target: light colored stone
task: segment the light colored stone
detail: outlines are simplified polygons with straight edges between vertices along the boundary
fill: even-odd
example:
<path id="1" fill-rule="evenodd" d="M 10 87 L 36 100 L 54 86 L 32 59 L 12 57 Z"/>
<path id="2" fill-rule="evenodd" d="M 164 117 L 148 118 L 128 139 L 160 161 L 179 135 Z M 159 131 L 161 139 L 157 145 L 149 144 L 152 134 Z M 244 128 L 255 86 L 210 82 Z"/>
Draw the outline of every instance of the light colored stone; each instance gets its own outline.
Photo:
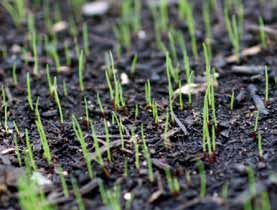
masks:
<path id="1" fill-rule="evenodd" d="M 94 2 L 90 2 L 83 5 L 82 10 L 82 14 L 86 16 L 99 16 L 103 15 L 108 11 L 110 7 L 110 3 L 107 1 L 98 1 Z"/>

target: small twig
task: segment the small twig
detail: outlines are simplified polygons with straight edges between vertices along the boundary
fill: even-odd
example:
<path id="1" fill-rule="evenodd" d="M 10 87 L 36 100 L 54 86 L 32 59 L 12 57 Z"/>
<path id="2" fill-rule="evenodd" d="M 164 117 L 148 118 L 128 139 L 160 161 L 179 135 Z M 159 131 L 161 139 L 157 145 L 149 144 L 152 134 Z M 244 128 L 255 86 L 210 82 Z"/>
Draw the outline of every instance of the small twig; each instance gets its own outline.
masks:
<path id="1" fill-rule="evenodd" d="M 255 104 L 255 105 L 260 112 L 266 115 L 269 113 L 265 106 L 263 101 L 260 96 L 259 96 L 256 94 L 257 90 L 256 86 L 252 84 L 251 83 L 248 87 L 248 90 Z"/>
<path id="2" fill-rule="evenodd" d="M 183 132 L 185 136 L 189 135 L 189 133 L 185 126 L 184 125 L 174 113 L 173 114 L 175 121 L 181 129 Z"/>

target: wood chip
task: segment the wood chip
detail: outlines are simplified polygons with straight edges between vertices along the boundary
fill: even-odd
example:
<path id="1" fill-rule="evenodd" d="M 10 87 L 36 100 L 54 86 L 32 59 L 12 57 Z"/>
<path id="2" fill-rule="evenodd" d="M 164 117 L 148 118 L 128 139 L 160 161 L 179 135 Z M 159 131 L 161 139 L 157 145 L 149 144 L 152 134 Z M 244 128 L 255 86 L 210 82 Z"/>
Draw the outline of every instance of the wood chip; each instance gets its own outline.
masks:
<path id="1" fill-rule="evenodd" d="M 237 74 L 250 75 L 255 75 L 264 73 L 265 69 L 265 66 L 258 66 L 254 65 L 246 66 L 247 65 L 240 66 L 234 65 L 236 66 L 232 66 L 232 72 Z"/>
<path id="2" fill-rule="evenodd" d="M 107 1 L 97 1 L 93 2 L 90 2 L 83 5 L 82 10 L 82 14 L 86 16 L 100 16 L 104 15 L 108 11 L 110 7 L 110 3 Z"/>
<path id="3" fill-rule="evenodd" d="M 259 45 L 258 45 L 248 48 L 242 50 L 240 54 L 240 58 L 244 58 L 249 56 L 253 56 L 259 54 L 261 51 L 261 46 Z M 230 56 L 225 59 L 228 63 L 233 63 L 239 61 L 239 57 L 235 54 Z"/>
<path id="4" fill-rule="evenodd" d="M 153 165 L 162 170 L 172 169 L 171 168 L 171 166 L 164 162 L 162 161 L 164 160 L 153 158 L 152 157 L 152 161 Z"/>
<path id="5" fill-rule="evenodd" d="M 52 32 L 57 33 L 65 30 L 65 28 L 66 30 L 68 25 L 66 21 L 60 21 L 56 23 L 52 26 Z"/>

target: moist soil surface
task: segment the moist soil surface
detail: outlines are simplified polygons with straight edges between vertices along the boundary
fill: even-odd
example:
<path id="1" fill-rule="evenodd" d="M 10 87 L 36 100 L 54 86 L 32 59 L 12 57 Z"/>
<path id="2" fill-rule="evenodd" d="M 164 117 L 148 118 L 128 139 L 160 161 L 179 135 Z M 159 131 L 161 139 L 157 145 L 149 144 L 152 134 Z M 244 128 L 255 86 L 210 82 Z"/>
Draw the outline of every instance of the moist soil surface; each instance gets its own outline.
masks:
<path id="1" fill-rule="evenodd" d="M 2 7 L 0 13 L 0 47 L 8 53 L 0 57 L 0 83 L 4 85 L 8 103 L 8 132 L 5 131 L 3 101 L 1 96 L 0 167 L 0 209 L 7 210 L 20 209 L 16 180 L 25 170 L 25 164 L 19 165 L 15 150 L 14 135 L 18 140 L 19 151 L 23 159 L 26 150 L 25 129 L 29 130 L 29 137 L 38 171 L 52 183 L 44 189 L 47 200 L 55 205 L 58 209 L 65 210 L 78 208 L 76 200 L 72 191 L 71 176 L 76 178 L 86 209 L 110 209 L 101 200 L 97 181 L 102 180 L 105 188 L 110 189 L 115 185 L 120 185 L 122 209 L 126 209 L 128 193 L 133 194 L 129 209 L 204 210 L 234 210 L 243 209 L 248 199 L 253 206 L 258 206 L 261 192 L 268 192 L 272 210 L 277 210 L 277 184 L 276 180 L 277 164 L 277 89 L 274 79 L 276 72 L 276 33 L 277 9 L 269 2 L 261 6 L 259 1 L 254 1 L 244 1 L 245 23 L 244 35 L 241 39 L 241 51 L 254 47 L 259 50 L 249 55 L 242 53 L 240 61 L 236 62 L 229 61 L 234 52 L 224 25 L 222 2 L 218 1 L 217 12 L 211 13 L 213 38 L 211 43 L 213 56 L 211 62 L 218 75 L 215 90 L 215 99 L 217 120 L 216 137 L 216 154 L 210 157 L 202 151 L 202 115 L 204 92 L 199 91 L 192 98 L 192 105 L 188 105 L 188 97 L 183 95 L 184 109 L 180 110 L 178 96 L 174 101 L 175 122 L 169 122 L 168 134 L 169 144 L 164 143 L 165 124 L 168 105 L 168 96 L 165 55 L 156 45 L 153 20 L 146 1 L 142 5 L 142 27 L 140 33 L 132 35 L 132 49 L 123 48 L 120 57 L 117 53 L 118 41 L 113 34 L 113 27 L 119 20 L 119 10 L 117 2 L 106 14 L 95 17 L 84 17 L 77 21 L 78 37 L 77 41 L 82 49 L 82 22 L 86 22 L 89 30 L 90 54 L 86 56 L 84 75 L 85 90 L 81 92 L 79 87 L 78 68 L 78 57 L 75 52 L 73 39 L 68 28 L 56 34 L 61 65 L 66 67 L 62 73 L 58 73 L 53 59 L 46 54 L 43 42 L 38 46 L 39 76 L 32 74 L 34 65 L 31 47 L 28 40 L 27 23 L 19 28 L 15 27 L 8 13 Z M 190 50 L 189 34 L 186 22 L 179 20 L 176 1 L 169 1 L 170 26 L 181 32 L 186 42 L 191 65 L 196 82 L 205 79 L 205 65 L 201 44 L 205 41 L 203 20 L 201 13 L 202 1 L 193 1 L 196 26 L 196 35 L 200 59 L 194 59 Z M 76 116 L 82 127 L 90 155 L 95 157 L 95 147 L 86 118 L 84 96 L 87 100 L 90 118 L 94 126 L 104 160 L 104 167 L 92 160 L 94 179 L 89 178 L 85 160 L 79 143 L 72 127 L 72 115 Z M 105 76 L 106 64 L 105 56 L 110 50 L 113 54 L 115 66 L 118 75 L 127 75 L 130 81 L 122 85 L 126 106 L 122 109 L 114 109 Z M 31 87 L 33 106 L 39 97 L 39 110 L 50 148 L 53 162 L 49 165 L 43 155 L 43 149 L 35 122 L 37 116 L 30 108 L 27 98 L 26 77 L 28 71 L 31 75 Z M 46 72 L 47 63 L 52 77 L 56 76 L 59 96 L 64 116 L 64 124 L 60 123 L 59 111 L 55 102 L 55 98 L 49 94 Z M 144 87 L 147 80 L 151 82 L 152 95 L 158 106 L 159 122 L 155 124 L 151 111 L 145 101 Z M 141 125 L 144 126 L 145 139 L 151 155 L 154 175 L 154 182 L 149 181 L 147 170 L 147 163 L 142 150 Z M 47 32 L 43 18 L 43 9 L 31 5 L 30 10 L 35 16 L 35 23 L 38 34 L 41 39 Z M 259 16 L 263 16 L 265 24 L 272 30 L 268 35 L 268 46 L 265 50 L 260 47 L 260 33 L 257 29 Z M 202 160 L 204 164 L 206 177 L 206 195 L 200 199 L 200 177 L 197 163 Z M 179 192 L 171 193 L 165 175 L 167 169 L 178 179 L 180 186 Z M 72 15 L 71 7 L 65 2 L 56 1 L 51 6 L 60 5 L 62 20 L 69 22 Z M 67 174 L 65 178 L 71 193 L 67 199 L 62 193 L 62 186 L 57 169 L 59 164 Z M 112 161 L 108 161 L 106 152 L 104 119 L 109 122 L 110 141 Z M 140 148 L 140 169 L 135 168 L 135 151 L 131 136 L 133 131 L 136 135 Z M 111 119 L 113 114 L 121 118 L 124 126 L 124 136 L 125 149 L 121 149 L 118 123 Z M 263 156 L 259 156 L 257 134 L 254 130 L 255 122 L 258 109 L 259 111 L 259 123 L 258 130 L 262 138 Z M 247 171 L 250 166 L 254 171 L 256 186 L 256 195 L 249 192 L 249 180 Z M 181 49 L 176 45 L 177 57 L 180 62 L 180 77 L 183 85 L 186 82 Z M 264 65 L 268 65 L 269 75 L 269 100 L 264 104 L 265 86 Z M 69 48 L 71 55 L 71 64 L 67 66 L 64 51 L 64 41 L 69 42 Z M 131 65 L 134 55 L 138 56 L 135 74 L 131 74 Z M 13 84 L 12 70 L 15 63 L 18 85 Z M 97 93 L 101 97 L 104 113 L 100 110 L 97 100 Z M 170 48 L 166 32 L 162 36 L 164 44 Z M 232 91 L 234 91 L 234 109 L 230 109 Z M 249 72 L 235 71 L 241 66 L 246 67 Z M 15 131 L 13 120 L 18 125 L 19 133 Z M 138 116 L 134 116 L 136 104 L 138 105 Z M 63 90 L 64 81 L 67 87 L 67 96 Z M 174 90 L 178 89 L 178 85 L 173 84 Z M 28 50 L 23 54 L 23 47 Z M 255 94 L 250 92 L 256 88 Z"/>

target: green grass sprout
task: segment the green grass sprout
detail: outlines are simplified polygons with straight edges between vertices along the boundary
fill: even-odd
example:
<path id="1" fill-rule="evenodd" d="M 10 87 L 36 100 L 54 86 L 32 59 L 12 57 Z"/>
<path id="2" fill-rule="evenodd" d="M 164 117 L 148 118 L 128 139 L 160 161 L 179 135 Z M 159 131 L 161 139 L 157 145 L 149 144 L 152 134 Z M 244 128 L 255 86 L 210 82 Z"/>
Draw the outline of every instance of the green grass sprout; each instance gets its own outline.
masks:
<path id="1" fill-rule="evenodd" d="M 54 91 L 54 95 L 56 104 L 58 107 L 59 114 L 60 118 L 60 121 L 63 126 L 64 122 L 64 118 L 61 104 L 57 89 L 57 86 Z M 55 81 L 56 76 L 54 79 Z"/>
<path id="2" fill-rule="evenodd" d="M 72 123 L 73 129 L 78 140 L 81 146 L 81 148 L 84 158 L 86 162 L 87 167 L 90 178 L 93 178 L 93 170 L 91 164 L 90 158 L 89 157 L 89 153 L 87 147 L 87 146 L 83 132 L 78 121 L 74 115 L 72 117 Z"/>
<path id="3" fill-rule="evenodd" d="M 18 141 L 17 136 L 18 135 L 14 134 L 13 139 L 13 141 L 15 145 L 15 151 L 17 158 L 19 166 L 22 167 L 22 162 L 21 155 L 19 149 Z"/>
<path id="4" fill-rule="evenodd" d="M 269 101 L 269 79 L 268 72 L 268 68 L 269 67 L 265 66 L 265 103 L 268 103 Z"/>
<path id="5" fill-rule="evenodd" d="M 85 210 L 85 208 L 84 201 L 83 201 L 79 187 L 77 184 L 77 183 L 76 179 L 72 177 L 71 180 L 72 185 L 74 194 L 75 196 L 78 207 L 79 210 Z"/>
<path id="6" fill-rule="evenodd" d="M 237 57 L 237 61 L 241 60 L 240 59 L 240 38 L 239 27 L 237 22 L 237 18 L 234 14 L 230 19 L 229 14 L 229 12 L 226 6 L 224 9 L 224 14 L 225 24 L 227 29 L 228 35 L 234 49 L 236 57 Z"/>
<path id="7" fill-rule="evenodd" d="M 57 170 L 57 175 L 58 173 L 61 181 L 61 182 L 64 196 L 68 198 L 69 197 L 69 193 L 68 186 L 65 179 L 65 173 L 61 166 L 58 165 Z"/>
<path id="8" fill-rule="evenodd" d="M 27 93 L 27 98 L 29 105 L 30 109 L 33 111 L 34 110 L 32 97 L 31 88 L 30 74 L 28 71 L 26 77 Z"/>
<path id="9" fill-rule="evenodd" d="M 100 152 L 100 147 L 98 142 L 98 138 L 97 138 L 95 129 L 91 121 L 90 125 L 91 129 L 91 134 L 92 136 L 95 149 L 95 153 L 96 153 L 98 158 L 97 162 L 102 166 L 104 166 L 104 163 L 101 151 Z"/>
<path id="10" fill-rule="evenodd" d="M 18 27 L 22 24 L 26 17 L 26 1 L 24 0 L 17 0 L 13 1 L 3 0 L 1 3 L 2 5 L 7 11 L 12 18 L 15 25 Z"/>
<path id="11" fill-rule="evenodd" d="M 207 184 L 205 169 L 204 163 L 201 161 L 200 160 L 197 164 L 200 178 L 200 198 L 203 199 L 205 198 L 206 194 L 206 182 Z"/>
<path id="12" fill-rule="evenodd" d="M 143 150 L 144 156 L 147 162 L 148 172 L 148 177 L 151 183 L 152 182 L 154 181 L 154 177 L 152 163 L 150 152 L 146 143 L 146 141 L 145 137 L 143 124 L 141 124 L 141 134 L 143 145 Z"/>
<path id="13" fill-rule="evenodd" d="M 28 129 L 25 129 L 25 139 L 27 147 L 27 151 L 26 152 L 28 159 L 29 159 L 31 168 L 36 171 L 37 169 L 37 168 L 34 157 L 31 144 L 30 142 Z"/>
<path id="14" fill-rule="evenodd" d="M 112 159 L 110 147 L 110 136 L 109 131 L 108 124 L 106 120 L 104 120 L 105 134 L 106 143 L 107 151 L 107 155 L 109 162 L 112 162 Z"/>
<path id="15" fill-rule="evenodd" d="M 51 165 L 52 160 L 50 148 L 48 144 L 48 142 L 46 134 L 41 120 L 40 115 L 38 108 L 38 106 L 36 106 L 36 110 L 35 110 L 37 118 L 36 123 L 35 121 L 37 128 L 38 132 L 40 136 L 40 140 L 42 144 L 44 157 L 45 157 L 49 165 L 50 163 Z"/>
<path id="16" fill-rule="evenodd" d="M 166 167 L 165 172 L 167 183 L 167 185 L 171 193 L 175 195 L 179 193 L 180 191 L 180 187 L 179 180 L 176 178 L 178 177 L 172 176 L 171 172 L 169 168 L 167 168 Z"/>
<path id="17" fill-rule="evenodd" d="M 265 49 L 267 49 L 268 45 L 267 44 L 267 34 L 264 29 L 265 28 L 263 18 L 261 17 L 259 17 L 259 26 L 260 36 L 261 46 Z"/>
<path id="18" fill-rule="evenodd" d="M 189 0 L 181 0 L 183 1 L 179 1 L 179 15 L 182 20 L 184 20 L 185 19 L 187 24 L 190 37 L 192 51 L 193 55 L 196 60 L 199 58 L 197 47 L 196 32 L 195 21 L 193 15 L 193 10 L 192 5 L 187 1 Z"/>
<path id="19" fill-rule="evenodd" d="M 84 54 L 82 50 L 81 53 L 79 55 L 79 66 L 78 71 L 79 79 L 80 91 L 83 92 L 84 90 L 83 76 L 84 68 Z"/>
<path id="20" fill-rule="evenodd" d="M 235 94 L 233 89 L 232 91 L 230 103 L 230 109 L 233 110 L 234 106 L 235 98 Z"/>
<path id="21" fill-rule="evenodd" d="M 16 67 L 17 69 L 16 64 L 13 64 L 12 72 L 13 82 L 14 86 L 17 86 L 18 82 L 16 69 Z"/>

